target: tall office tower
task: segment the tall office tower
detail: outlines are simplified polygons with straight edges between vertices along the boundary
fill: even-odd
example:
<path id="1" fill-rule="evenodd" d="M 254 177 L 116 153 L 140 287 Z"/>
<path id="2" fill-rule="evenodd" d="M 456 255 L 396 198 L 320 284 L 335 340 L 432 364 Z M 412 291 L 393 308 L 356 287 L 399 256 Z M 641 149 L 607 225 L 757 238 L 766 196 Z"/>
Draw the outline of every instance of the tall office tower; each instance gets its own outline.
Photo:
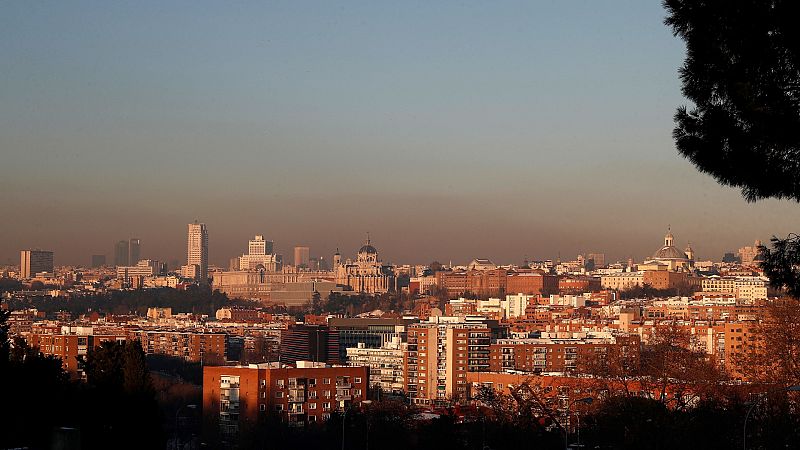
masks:
<path id="1" fill-rule="evenodd" d="M 295 267 L 309 267 L 310 252 L 309 247 L 301 246 L 296 246 L 294 249 L 294 263 Z"/>
<path id="2" fill-rule="evenodd" d="M 195 266 L 194 278 L 202 283 L 206 283 L 208 276 L 208 235 L 206 225 L 196 221 L 188 226 L 187 264 L 187 266 Z"/>
<path id="3" fill-rule="evenodd" d="M 115 246 L 114 257 L 114 266 L 129 266 L 129 241 L 122 240 L 117 242 Z"/>
<path id="4" fill-rule="evenodd" d="M 31 250 L 22 250 L 21 253 L 20 265 L 21 279 L 29 279 L 41 272 L 53 272 L 53 251 Z"/>
<path id="5" fill-rule="evenodd" d="M 131 238 L 129 242 L 129 256 L 128 265 L 133 266 L 137 264 L 140 259 L 140 239 L 136 238 Z"/>
<path id="6" fill-rule="evenodd" d="M 91 266 L 92 268 L 96 268 L 101 267 L 106 265 L 106 255 L 92 255 L 91 260 Z"/>

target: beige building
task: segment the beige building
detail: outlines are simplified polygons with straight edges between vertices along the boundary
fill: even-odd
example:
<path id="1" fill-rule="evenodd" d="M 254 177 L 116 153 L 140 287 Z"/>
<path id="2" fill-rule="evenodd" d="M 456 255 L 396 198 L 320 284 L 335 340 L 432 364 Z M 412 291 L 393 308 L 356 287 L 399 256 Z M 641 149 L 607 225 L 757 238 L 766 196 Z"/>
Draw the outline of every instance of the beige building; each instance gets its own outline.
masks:
<path id="1" fill-rule="evenodd" d="M 379 386 L 383 392 L 400 394 L 405 391 L 404 366 L 404 356 L 406 344 L 402 344 L 399 336 L 387 342 L 380 348 L 367 348 L 364 343 L 360 343 L 355 347 L 346 349 L 347 355 L 347 365 L 352 366 L 365 366 L 369 368 L 369 387 Z"/>
<path id="2" fill-rule="evenodd" d="M 636 272 L 627 272 L 615 273 L 601 276 L 601 286 L 603 289 L 624 290 L 634 287 L 644 285 L 644 271 L 638 271 Z"/>
<path id="3" fill-rule="evenodd" d="M 249 241 L 248 248 L 248 253 L 239 257 L 235 268 L 242 271 L 253 270 L 265 270 L 268 272 L 276 272 L 281 270 L 281 263 L 277 255 L 272 252 L 273 248 L 273 241 L 266 241 L 262 235 L 256 235 L 254 239 Z"/>
<path id="4" fill-rule="evenodd" d="M 759 255 L 759 248 L 762 244 L 761 240 L 756 240 L 753 246 L 744 246 L 738 250 L 738 254 L 741 260 L 741 264 L 753 264 Z"/>
<path id="5" fill-rule="evenodd" d="M 336 283 L 343 286 L 349 286 L 353 291 L 367 293 L 385 293 L 394 290 L 395 277 L 392 268 L 387 265 L 383 265 L 378 256 L 377 250 L 371 244 L 368 238 L 364 245 L 359 250 L 356 261 L 347 260 L 345 263 L 338 264 L 334 269 Z"/>
<path id="6" fill-rule="evenodd" d="M 733 294 L 735 298 L 750 301 L 767 298 L 769 279 L 765 277 L 730 277 L 710 276 L 702 280 L 702 288 L 703 292 L 716 292 Z"/>

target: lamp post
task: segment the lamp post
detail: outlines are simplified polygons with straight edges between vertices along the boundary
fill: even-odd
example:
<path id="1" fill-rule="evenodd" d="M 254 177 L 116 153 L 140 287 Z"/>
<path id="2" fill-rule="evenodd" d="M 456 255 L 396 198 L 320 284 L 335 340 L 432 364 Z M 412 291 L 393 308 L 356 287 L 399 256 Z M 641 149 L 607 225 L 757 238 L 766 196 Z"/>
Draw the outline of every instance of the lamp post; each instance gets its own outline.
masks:
<path id="1" fill-rule="evenodd" d="M 176 445 L 176 449 L 180 449 L 180 442 L 179 417 L 181 410 L 185 408 L 190 409 L 196 409 L 198 405 L 192 404 L 187 404 L 187 405 L 180 406 L 176 412 L 175 421 Z"/>
<path id="2" fill-rule="evenodd" d="M 565 450 L 569 450 L 569 422 L 570 410 L 572 406 L 576 403 L 581 403 L 590 404 L 593 402 L 593 398 L 589 397 L 585 397 L 583 398 L 577 399 L 569 403 L 566 410 L 566 419 L 564 427 L 565 433 Z"/>
<path id="3" fill-rule="evenodd" d="M 346 421 L 347 409 L 343 407 L 342 424 L 342 435 L 341 446 L 341 450 L 345 450 L 345 439 L 346 427 L 345 429 Z"/>
<path id="4" fill-rule="evenodd" d="M 758 393 L 756 399 L 752 401 L 750 406 L 746 414 L 743 426 L 743 450 L 747 450 L 747 426 L 749 417 L 756 406 L 770 393 L 781 391 L 788 392 L 796 392 L 800 391 L 800 385 L 795 385 L 785 388 L 780 388 L 771 390 L 766 392 Z"/>
<path id="5" fill-rule="evenodd" d="M 366 450 L 369 450 L 369 442 L 370 422 L 370 417 L 368 409 L 369 405 L 373 404 L 372 403 L 372 400 L 365 400 L 360 403 L 364 406 L 366 415 L 365 420 L 366 418 Z"/>

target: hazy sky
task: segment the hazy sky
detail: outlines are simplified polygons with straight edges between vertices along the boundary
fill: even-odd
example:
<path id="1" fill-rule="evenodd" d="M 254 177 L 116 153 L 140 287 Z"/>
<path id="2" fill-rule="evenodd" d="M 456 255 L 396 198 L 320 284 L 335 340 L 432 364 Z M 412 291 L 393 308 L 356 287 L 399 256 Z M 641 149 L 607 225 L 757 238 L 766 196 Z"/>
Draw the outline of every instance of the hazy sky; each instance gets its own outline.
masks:
<path id="1" fill-rule="evenodd" d="M 352 257 L 368 230 L 384 260 L 394 262 L 464 261 L 486 256 L 500 263 L 532 258 L 572 258 L 579 252 L 605 252 L 610 259 L 647 257 L 659 246 L 669 223 L 680 247 L 691 241 L 698 258 L 720 258 L 723 251 L 800 229 L 800 206 L 787 202 L 744 203 L 737 190 L 719 187 L 678 155 L 670 138 L 674 109 L 682 104 L 677 73 L 685 48 L 664 25 L 660 1 L 465 1 L 379 2 L 358 2 L 0 2 L 0 178 L 3 212 L 0 222 L 0 263 L 18 263 L 18 250 L 32 246 L 55 250 L 57 264 L 88 263 L 91 253 L 111 254 L 115 240 L 140 237 L 143 257 L 185 260 L 186 223 L 198 218 L 209 226 L 211 262 L 222 264 L 244 251 L 250 235 L 265 234 L 290 261 L 293 245 L 310 245 L 312 254 L 329 257 L 336 247 Z"/>

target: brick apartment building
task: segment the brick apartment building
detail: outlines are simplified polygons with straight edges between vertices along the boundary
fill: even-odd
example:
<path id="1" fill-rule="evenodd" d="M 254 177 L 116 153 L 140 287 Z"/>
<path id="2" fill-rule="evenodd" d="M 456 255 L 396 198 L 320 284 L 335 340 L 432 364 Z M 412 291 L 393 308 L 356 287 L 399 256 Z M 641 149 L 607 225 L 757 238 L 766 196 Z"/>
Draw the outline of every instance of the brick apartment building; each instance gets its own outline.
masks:
<path id="1" fill-rule="evenodd" d="M 130 338 L 140 340 L 143 349 L 146 354 L 157 354 L 178 357 L 191 362 L 224 359 L 226 355 L 226 349 L 227 335 L 223 333 L 212 333 L 177 331 L 149 330 L 135 330 L 130 333 Z"/>
<path id="2" fill-rule="evenodd" d="M 489 370 L 489 346 L 492 339 L 505 331 L 497 326 L 497 322 L 488 320 L 472 321 L 468 318 L 446 317 L 431 317 L 429 322 L 410 325 L 408 331 L 408 342 L 406 350 L 404 366 L 406 390 L 414 403 L 423 404 L 439 403 L 451 400 L 460 401 L 466 398 L 466 373 Z"/>
<path id="3" fill-rule="evenodd" d="M 91 329 L 83 329 L 71 334 L 68 326 L 64 332 L 54 334 L 32 333 L 27 336 L 27 343 L 31 346 L 39 347 L 39 351 L 43 354 L 60 358 L 64 368 L 72 377 L 79 378 L 83 377 L 83 369 L 79 362 L 79 357 L 85 357 L 91 349 L 100 347 L 103 342 L 124 342 L 127 338 L 123 335 L 97 335 L 91 334 Z"/>
<path id="4" fill-rule="evenodd" d="M 552 337 L 545 333 L 542 338 L 508 339 L 498 340 L 490 345 L 490 363 L 489 371 L 496 372 L 515 370 L 533 373 L 550 372 L 573 372 L 578 370 L 582 362 L 589 358 L 602 357 L 617 350 L 616 354 L 624 356 L 628 364 L 639 365 L 640 339 L 638 335 L 612 335 L 608 334 L 590 335 L 583 333 L 565 333 L 571 336 L 557 337 L 554 332 Z"/>
<path id="5" fill-rule="evenodd" d="M 203 369 L 203 411 L 204 433 L 218 435 L 224 440 L 235 440 L 239 434 L 253 432 L 270 417 L 277 417 L 286 422 L 300 426 L 326 421 L 333 412 L 360 406 L 367 397 L 369 375 L 367 367 L 328 366 L 320 363 L 298 362 L 297 367 L 282 366 L 278 363 L 252 364 L 248 366 L 208 366 Z"/>

